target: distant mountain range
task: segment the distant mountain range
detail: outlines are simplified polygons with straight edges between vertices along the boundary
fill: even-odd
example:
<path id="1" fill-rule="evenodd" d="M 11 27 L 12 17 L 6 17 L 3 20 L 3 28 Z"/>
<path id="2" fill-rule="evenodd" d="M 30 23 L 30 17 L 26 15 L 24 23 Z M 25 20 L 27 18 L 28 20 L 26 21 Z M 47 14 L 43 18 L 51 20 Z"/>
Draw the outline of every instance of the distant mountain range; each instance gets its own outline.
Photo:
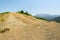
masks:
<path id="1" fill-rule="evenodd" d="M 36 14 L 35 17 L 39 18 L 43 18 L 48 20 L 59 21 L 60 21 L 60 15 L 55 15 L 43 14 Z"/>

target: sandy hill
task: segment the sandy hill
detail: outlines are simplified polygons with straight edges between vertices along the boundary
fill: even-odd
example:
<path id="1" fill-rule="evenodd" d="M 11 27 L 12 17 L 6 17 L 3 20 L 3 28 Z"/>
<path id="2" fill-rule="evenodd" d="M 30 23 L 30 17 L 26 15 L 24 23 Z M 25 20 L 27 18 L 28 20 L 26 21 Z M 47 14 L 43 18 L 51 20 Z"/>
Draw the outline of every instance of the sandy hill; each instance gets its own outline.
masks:
<path id="1" fill-rule="evenodd" d="M 52 22 L 54 21 L 50 22 L 42 20 L 39 20 L 31 16 L 26 15 L 12 12 L 13 13 L 4 14 L 0 14 L 0 40 L 60 40 L 60 23 Z"/>

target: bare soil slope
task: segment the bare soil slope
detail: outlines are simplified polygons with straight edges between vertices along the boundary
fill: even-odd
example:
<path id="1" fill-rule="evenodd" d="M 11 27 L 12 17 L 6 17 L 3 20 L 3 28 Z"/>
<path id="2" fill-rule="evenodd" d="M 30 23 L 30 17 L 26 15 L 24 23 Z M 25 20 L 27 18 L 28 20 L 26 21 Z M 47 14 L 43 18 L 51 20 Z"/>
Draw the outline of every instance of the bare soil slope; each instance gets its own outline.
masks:
<path id="1" fill-rule="evenodd" d="M 16 13 L 12 12 L 14 13 L 3 14 L 5 15 L 0 14 L 0 30 L 5 30 L 3 29 L 8 28 L 10 30 L 8 31 L 3 32 L 5 33 L 0 33 L 0 40 L 60 40 L 60 23 L 52 22 L 54 21 L 50 22 L 42 20 L 39 20 L 31 16 L 29 16 L 22 14 Z"/>

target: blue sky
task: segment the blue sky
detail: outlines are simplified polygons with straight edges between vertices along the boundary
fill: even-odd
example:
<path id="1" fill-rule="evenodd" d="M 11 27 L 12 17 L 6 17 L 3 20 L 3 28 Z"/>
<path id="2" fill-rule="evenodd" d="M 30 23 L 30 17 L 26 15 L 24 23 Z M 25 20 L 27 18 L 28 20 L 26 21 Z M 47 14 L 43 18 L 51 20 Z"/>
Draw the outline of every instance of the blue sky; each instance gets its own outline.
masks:
<path id="1" fill-rule="evenodd" d="M 49 14 L 56 15 L 60 15 L 60 0 L 0 0 L 0 12 L 11 11 L 13 12 L 16 11 L 22 10 L 27 11 L 32 14 Z"/>

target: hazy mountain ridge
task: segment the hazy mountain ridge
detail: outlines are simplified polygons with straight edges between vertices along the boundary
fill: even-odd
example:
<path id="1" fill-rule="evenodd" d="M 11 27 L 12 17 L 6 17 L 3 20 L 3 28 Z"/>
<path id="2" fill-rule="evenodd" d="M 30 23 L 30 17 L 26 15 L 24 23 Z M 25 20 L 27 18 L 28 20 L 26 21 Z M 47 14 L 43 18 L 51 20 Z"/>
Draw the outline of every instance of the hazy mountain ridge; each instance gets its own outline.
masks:
<path id="1" fill-rule="evenodd" d="M 58 22 L 60 22 L 60 16 L 56 17 L 51 20 Z"/>
<path id="2" fill-rule="evenodd" d="M 60 15 L 55 15 L 43 14 L 38 14 L 34 16 L 38 19 L 40 19 L 48 21 L 54 21 L 60 23 Z"/>
<path id="3" fill-rule="evenodd" d="M 60 15 L 55 15 L 43 14 L 37 14 L 34 16 L 44 18 L 48 20 L 50 20 L 56 17 L 60 16 Z"/>

